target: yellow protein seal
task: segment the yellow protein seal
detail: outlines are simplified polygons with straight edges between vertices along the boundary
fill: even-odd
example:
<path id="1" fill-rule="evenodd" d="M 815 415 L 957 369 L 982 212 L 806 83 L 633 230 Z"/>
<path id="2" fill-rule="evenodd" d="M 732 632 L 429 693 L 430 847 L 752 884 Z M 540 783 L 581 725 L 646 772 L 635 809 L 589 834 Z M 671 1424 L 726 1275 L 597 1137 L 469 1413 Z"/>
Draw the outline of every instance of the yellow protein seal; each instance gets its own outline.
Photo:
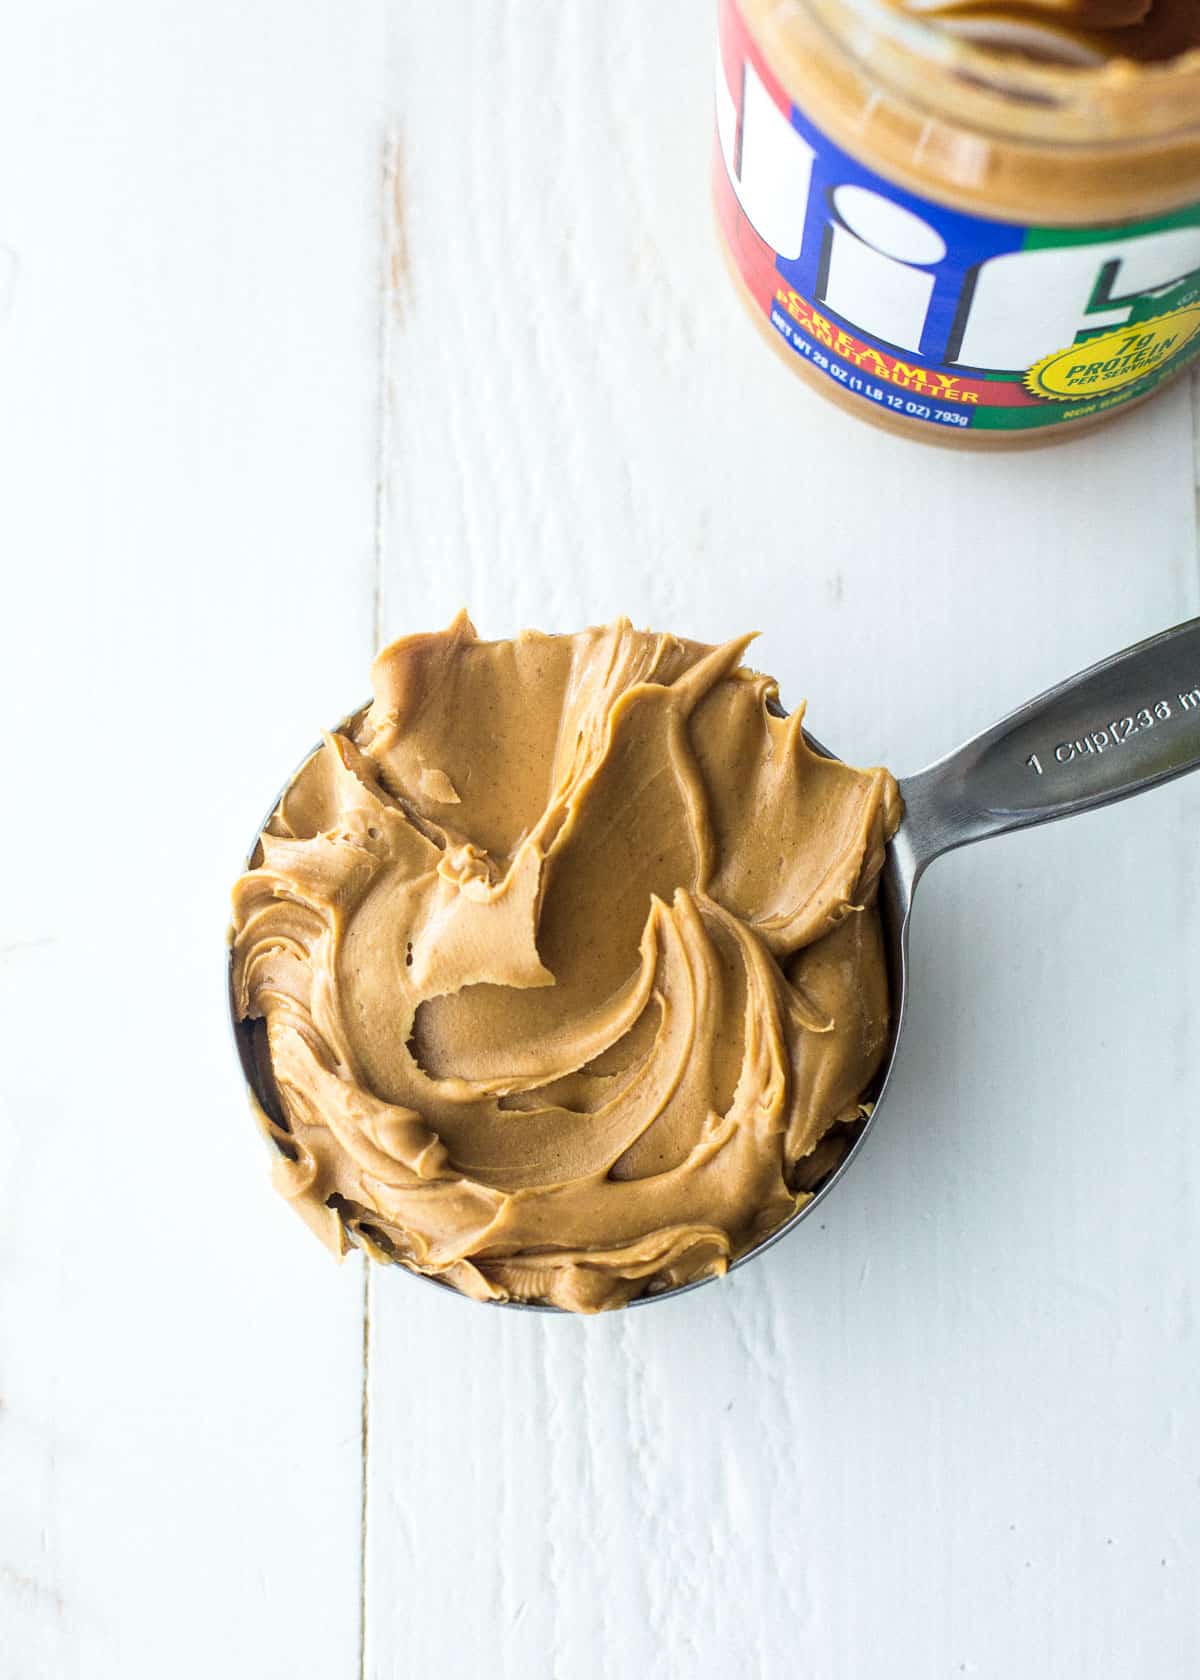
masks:
<path id="1" fill-rule="evenodd" d="M 1054 400 L 1065 401 L 1117 390 L 1163 368 L 1167 362 L 1175 360 L 1200 331 L 1200 303 L 1193 303 L 1157 317 L 1120 328 L 1045 356 L 1031 367 L 1025 378 L 1025 388 L 1033 395 Z"/>

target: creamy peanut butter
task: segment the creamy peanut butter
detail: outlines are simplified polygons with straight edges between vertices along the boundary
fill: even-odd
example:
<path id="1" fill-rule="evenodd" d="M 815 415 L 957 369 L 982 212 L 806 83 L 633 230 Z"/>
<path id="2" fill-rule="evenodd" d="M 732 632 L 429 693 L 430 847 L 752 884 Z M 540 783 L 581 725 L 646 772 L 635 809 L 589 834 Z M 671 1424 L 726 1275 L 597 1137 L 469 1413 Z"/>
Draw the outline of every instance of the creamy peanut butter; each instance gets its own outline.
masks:
<path id="1" fill-rule="evenodd" d="M 338 1253 L 354 1237 L 371 1253 L 440 1278 L 478 1299 L 536 1301 L 589 1312 L 717 1272 L 788 1218 L 843 1156 L 863 1115 L 888 1036 L 888 985 L 876 903 L 876 880 L 901 811 L 895 781 L 883 770 L 858 771 L 818 755 L 805 743 L 801 712 L 778 717 L 774 681 L 740 664 L 749 637 L 714 648 L 617 624 L 576 634 L 481 642 L 464 615 L 444 633 L 398 640 L 375 660 L 372 705 L 326 738 L 283 795 L 234 894 L 233 984 L 238 1018 L 260 1022 L 262 1065 L 277 1111 L 263 1122 L 279 1149 L 276 1184 Z"/>
<path id="2" fill-rule="evenodd" d="M 1200 4 L 1179 0 L 719 0 L 714 191 L 724 250 L 745 301 L 776 350 L 811 383 L 855 414 L 914 438 L 971 447 L 1001 447 L 1073 436 L 1156 393 L 1200 352 Z"/>

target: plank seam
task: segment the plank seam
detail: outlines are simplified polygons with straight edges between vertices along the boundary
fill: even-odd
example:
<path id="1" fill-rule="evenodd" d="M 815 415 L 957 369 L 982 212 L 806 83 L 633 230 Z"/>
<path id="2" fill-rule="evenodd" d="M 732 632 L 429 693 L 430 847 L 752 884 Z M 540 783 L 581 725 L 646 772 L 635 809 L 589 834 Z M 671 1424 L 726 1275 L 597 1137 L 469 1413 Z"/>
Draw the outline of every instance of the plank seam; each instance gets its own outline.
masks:
<path id="1" fill-rule="evenodd" d="M 380 651 L 383 641 L 385 560 L 388 532 L 388 489 L 394 414 L 391 378 L 395 334 L 401 323 L 403 305 L 407 290 L 409 263 L 403 201 L 404 174 L 402 141 L 399 126 L 392 122 L 385 133 L 382 167 L 382 232 L 379 343 L 379 384 L 377 404 L 379 435 L 376 524 L 375 582 L 373 602 L 373 653 Z"/>
<path id="2" fill-rule="evenodd" d="M 381 172 L 382 201 L 378 340 L 379 378 L 376 399 L 378 438 L 371 631 L 372 655 L 381 649 L 383 638 L 383 592 L 387 505 L 388 466 L 392 430 L 389 373 L 391 363 L 393 311 L 399 278 L 403 271 L 403 229 L 399 199 L 402 175 L 399 133 L 393 126 L 385 132 Z M 364 1253 L 362 1303 L 362 1376 L 360 1427 L 361 1465 L 358 1680 L 367 1680 L 369 1497 L 370 1387 L 372 1264 Z"/>
<path id="3" fill-rule="evenodd" d="M 362 1323 L 362 1373 L 360 1427 L 361 1443 L 359 1640 L 359 1680 L 365 1680 L 367 1648 L 367 1563 L 368 1517 L 369 1385 L 370 1317 L 371 1293 L 371 1265 L 364 1254 L 363 1259 Z"/>

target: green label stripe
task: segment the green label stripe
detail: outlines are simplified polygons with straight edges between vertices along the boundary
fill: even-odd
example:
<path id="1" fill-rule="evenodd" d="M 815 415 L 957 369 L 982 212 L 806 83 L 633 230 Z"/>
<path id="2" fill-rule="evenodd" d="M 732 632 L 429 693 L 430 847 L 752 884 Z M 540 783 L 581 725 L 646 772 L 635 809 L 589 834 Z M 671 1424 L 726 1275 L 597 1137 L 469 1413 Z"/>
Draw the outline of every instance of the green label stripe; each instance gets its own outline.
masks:
<path id="1" fill-rule="evenodd" d="M 1066 228 L 1031 227 L 1026 231 L 1022 249 L 1036 250 L 1084 245 L 1200 225 L 1200 204 L 1192 204 L 1159 217 L 1131 225 L 1089 226 Z"/>
<path id="2" fill-rule="evenodd" d="M 1058 423 L 1065 424 L 1116 408 L 1145 395 L 1193 361 L 1200 352 L 1200 341 L 1196 341 L 1168 362 L 1145 377 L 1108 395 L 1077 402 L 1047 403 L 1036 408 L 982 407 L 972 416 L 972 430 L 1025 430 Z"/>

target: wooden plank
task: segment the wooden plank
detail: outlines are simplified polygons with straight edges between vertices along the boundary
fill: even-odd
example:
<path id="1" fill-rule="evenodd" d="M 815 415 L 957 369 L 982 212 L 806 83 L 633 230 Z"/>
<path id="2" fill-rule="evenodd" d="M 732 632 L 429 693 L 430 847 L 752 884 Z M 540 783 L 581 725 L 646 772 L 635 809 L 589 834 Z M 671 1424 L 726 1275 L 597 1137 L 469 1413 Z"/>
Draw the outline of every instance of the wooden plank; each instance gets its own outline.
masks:
<path id="1" fill-rule="evenodd" d="M 924 888 L 915 942 L 917 996 L 905 1064 L 885 1126 L 825 1215 L 731 1281 L 668 1306 L 584 1323 L 486 1311 L 387 1273 L 372 1280 L 366 1672 L 590 1676 L 1189 1673 L 1200 1660 L 1189 1582 L 1198 1559 L 1192 1294 L 1197 1259 L 1196 982 L 1199 786 L 1183 783 L 1111 812 L 954 857 Z M 684 0 L 596 7 L 481 2 L 394 13 L 391 76 L 397 123 L 383 620 L 387 635 L 439 624 L 466 602 L 484 634 L 574 626 L 617 613 L 707 638 L 761 626 L 757 660 L 780 675 L 789 701 L 810 694 L 813 729 L 845 755 L 912 770 L 1049 682 L 1198 608 L 1189 393 L 1181 388 L 1123 425 L 1057 451 L 972 459 L 875 434 L 808 394 L 761 346 L 721 272 L 707 205 L 711 23 Z"/>
<path id="2" fill-rule="evenodd" d="M 12 312 L 0 335 L 0 540 L 5 583 L 0 652 L 6 731 L 0 959 L 0 1675 L 6 1680 L 130 1680 L 134 1678 L 359 1674 L 362 1286 L 353 1264 L 340 1273 L 273 1192 L 235 1069 L 225 1016 L 222 941 L 228 891 L 253 828 L 287 768 L 361 690 L 371 644 L 375 527 L 381 10 L 375 3 L 102 9 L 48 2 L 9 9 L 0 59 L 0 240 L 19 262 Z"/>

